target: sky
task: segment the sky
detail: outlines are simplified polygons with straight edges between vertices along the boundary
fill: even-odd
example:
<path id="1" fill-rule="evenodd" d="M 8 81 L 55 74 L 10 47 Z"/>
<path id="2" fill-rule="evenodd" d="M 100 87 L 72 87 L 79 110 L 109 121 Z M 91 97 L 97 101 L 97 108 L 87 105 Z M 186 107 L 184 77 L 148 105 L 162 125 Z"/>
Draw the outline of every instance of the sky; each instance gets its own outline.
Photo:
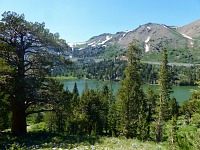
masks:
<path id="1" fill-rule="evenodd" d="M 11 11 L 15 12 L 19 14 L 24 14 L 27 21 L 34 22 L 45 23 L 46 28 L 50 29 L 50 32 L 54 33 L 58 32 L 60 35 L 60 37 L 71 43 L 80 42 L 88 41 L 91 37 L 99 35 L 103 33 L 111 33 L 113 34 L 120 31 L 133 30 L 139 26 L 150 22 L 155 23 L 170 25 L 181 26 L 188 24 L 196 20 L 200 19 L 200 0 L 0 0 L 0 14 L 2 14 L 6 11 Z"/>

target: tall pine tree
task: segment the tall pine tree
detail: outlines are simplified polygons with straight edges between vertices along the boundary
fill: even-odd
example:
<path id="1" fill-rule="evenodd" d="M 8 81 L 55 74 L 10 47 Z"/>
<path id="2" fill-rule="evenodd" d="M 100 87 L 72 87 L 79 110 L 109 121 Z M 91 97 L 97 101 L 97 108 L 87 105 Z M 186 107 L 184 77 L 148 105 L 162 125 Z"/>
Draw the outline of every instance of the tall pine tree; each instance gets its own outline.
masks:
<path id="1" fill-rule="evenodd" d="M 145 127 L 144 125 L 146 121 L 146 112 L 144 111 L 146 106 L 144 98 L 144 94 L 142 88 L 142 80 L 139 71 L 140 58 L 141 50 L 134 45 L 134 43 L 131 43 L 128 48 L 127 56 L 128 58 L 128 64 L 125 70 L 125 74 L 126 76 L 124 80 L 121 81 L 122 85 L 117 94 L 116 108 L 117 118 L 117 128 L 119 133 L 124 135 L 128 138 L 137 137 L 141 137 L 143 136 L 141 132 L 142 130 L 143 132 Z"/>
<path id="2" fill-rule="evenodd" d="M 160 91 L 159 97 L 157 103 L 156 111 L 157 113 L 156 117 L 155 132 L 155 139 L 158 143 L 159 142 L 162 140 L 163 133 L 163 129 L 164 121 L 170 119 L 170 110 L 169 108 L 170 94 L 172 91 L 170 77 L 169 69 L 168 65 L 167 50 L 164 48 L 162 51 L 162 63 L 160 68 L 159 77 L 159 93 Z"/>

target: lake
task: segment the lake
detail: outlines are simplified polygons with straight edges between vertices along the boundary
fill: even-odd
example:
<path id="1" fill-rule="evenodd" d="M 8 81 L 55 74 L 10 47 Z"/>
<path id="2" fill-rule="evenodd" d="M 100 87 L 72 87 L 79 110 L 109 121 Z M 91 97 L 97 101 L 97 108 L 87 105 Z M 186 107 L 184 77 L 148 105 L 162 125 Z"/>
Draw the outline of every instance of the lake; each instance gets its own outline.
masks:
<path id="1" fill-rule="evenodd" d="M 172 90 L 174 91 L 171 95 L 175 97 L 179 103 L 181 105 L 185 100 L 189 99 L 192 93 L 191 94 L 191 90 L 198 89 L 198 87 L 196 86 L 172 86 Z M 112 88 L 114 91 L 115 94 L 121 85 L 120 82 L 108 82 L 104 81 L 92 80 L 87 80 L 88 87 L 91 88 L 96 89 L 97 87 L 101 88 L 102 85 L 106 82 L 106 83 L 109 88 L 113 87 Z M 79 94 L 81 94 L 84 88 L 85 80 L 81 79 L 77 79 L 75 80 L 61 80 L 61 82 L 62 84 L 63 82 L 65 90 L 67 88 L 71 91 L 72 91 L 75 83 L 76 81 L 78 89 L 79 90 Z M 149 85 L 155 90 L 159 87 L 156 85 Z M 143 85 L 144 92 L 146 89 L 148 85 Z"/>

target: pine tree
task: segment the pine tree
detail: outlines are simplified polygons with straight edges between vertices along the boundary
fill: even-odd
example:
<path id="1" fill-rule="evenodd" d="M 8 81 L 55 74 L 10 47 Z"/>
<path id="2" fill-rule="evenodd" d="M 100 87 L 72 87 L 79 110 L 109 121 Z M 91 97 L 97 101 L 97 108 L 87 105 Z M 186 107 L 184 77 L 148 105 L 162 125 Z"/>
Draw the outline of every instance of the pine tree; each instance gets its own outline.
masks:
<path id="1" fill-rule="evenodd" d="M 157 113 L 155 129 L 155 139 L 158 143 L 159 142 L 162 140 L 163 133 L 163 129 L 164 121 L 170 119 L 169 107 L 170 93 L 172 92 L 170 76 L 169 71 L 168 65 L 167 50 L 164 48 L 162 51 L 162 63 L 160 68 L 159 77 L 159 97 L 157 103 L 156 111 Z"/>
<path id="2" fill-rule="evenodd" d="M 102 118 L 102 122 L 103 120 L 102 124 L 104 129 L 107 135 L 108 131 L 108 119 L 109 103 L 109 99 L 110 101 L 109 96 L 109 89 L 107 85 L 105 84 L 103 84 L 101 88 L 99 98 L 100 96 L 100 101 L 102 105 L 101 108 L 102 106 L 102 111 L 101 109 L 102 115 L 101 114 Z"/>
<path id="3" fill-rule="evenodd" d="M 70 104 L 69 111 L 70 109 L 67 121 L 68 126 L 69 130 L 69 133 L 74 135 L 78 133 L 78 123 L 79 117 L 78 119 L 77 114 L 79 114 L 78 110 L 79 108 L 80 99 L 78 90 L 77 85 L 76 81 L 74 84 L 74 87 L 72 93 L 72 98 L 70 100 Z"/>
<path id="4" fill-rule="evenodd" d="M 79 125 L 81 129 L 84 129 L 84 132 L 83 130 L 80 132 L 90 135 L 102 135 L 105 130 L 105 118 L 106 120 L 105 111 L 105 105 L 101 98 L 100 93 L 92 89 L 87 89 L 89 90 L 83 90 L 80 100 L 79 116 L 81 116 L 81 120 Z"/>
<path id="5" fill-rule="evenodd" d="M 72 90 L 73 97 L 71 101 L 71 104 L 72 110 L 74 106 L 75 108 L 78 104 L 79 98 L 79 93 L 76 82 L 74 84 L 73 92 Z"/>
<path id="6" fill-rule="evenodd" d="M 108 124 L 109 135 L 114 136 L 116 136 L 117 132 L 116 134 L 116 111 L 115 98 L 113 94 L 113 89 L 111 88 L 109 92 L 109 96 L 108 100 L 109 99 L 108 114 L 107 116 Z"/>
<path id="7" fill-rule="evenodd" d="M 6 129 L 10 126 L 10 121 L 11 121 L 9 117 L 10 110 L 10 106 L 8 102 L 8 100 L 10 96 L 8 91 L 11 89 L 12 85 L 12 79 L 11 74 L 13 73 L 14 69 L 8 65 L 8 64 L 5 59 L 4 59 L 0 57 L 0 131 Z M 1 47 L 0 50 L 2 50 Z"/>
<path id="8" fill-rule="evenodd" d="M 76 82 L 74 83 L 73 94 L 74 94 L 78 96 L 79 96 L 79 92 L 77 87 L 77 83 Z"/>
<path id="9" fill-rule="evenodd" d="M 147 132 L 147 136 L 150 137 L 150 130 L 151 132 L 150 128 L 151 130 L 150 126 L 151 128 L 151 123 L 154 121 L 155 113 L 156 102 L 158 97 L 158 94 L 154 92 L 152 88 L 149 86 L 148 85 L 146 94 L 147 104 L 148 112 L 147 116 L 148 128 Z"/>
<path id="10" fill-rule="evenodd" d="M 67 50 L 68 46 L 65 40 L 61 39 L 60 38 L 58 33 L 54 34 L 50 33 L 48 29 L 45 28 L 45 24 L 36 22 L 35 23 L 26 21 L 24 14 L 20 15 L 14 12 L 7 11 L 3 13 L 0 22 L 0 57 L 4 58 L 7 62 L 10 67 L 14 68 L 14 72 L 12 76 L 12 89 L 8 90 L 10 96 L 8 100 L 11 110 L 12 114 L 12 122 L 11 131 L 14 135 L 21 136 L 27 133 L 26 117 L 32 112 L 36 113 L 36 111 L 41 112 L 42 109 L 38 110 L 32 111 L 32 109 L 40 107 L 42 105 L 49 110 L 53 110 L 48 106 L 52 105 L 53 101 L 50 96 L 42 96 L 43 100 L 40 95 L 44 95 L 48 93 L 41 93 L 41 89 L 49 84 L 49 78 L 45 78 L 50 75 L 51 70 L 53 66 L 61 66 L 67 65 L 68 60 L 64 59 L 57 55 L 54 55 L 48 52 L 48 49 L 53 49 L 56 51 L 60 51 Z"/>
<path id="11" fill-rule="evenodd" d="M 128 58 L 128 65 L 124 71 L 126 76 L 124 80 L 121 81 L 122 85 L 117 94 L 116 108 L 117 118 L 117 128 L 119 132 L 119 133 L 124 135 L 128 138 L 137 137 L 141 137 L 141 131 L 144 131 L 146 119 L 145 106 L 144 94 L 142 88 L 142 80 L 139 71 L 140 58 L 141 50 L 138 48 L 132 43 L 131 43 L 128 48 L 127 56 Z"/>
<path id="12" fill-rule="evenodd" d="M 164 48 L 162 52 L 162 62 L 159 74 L 159 85 L 160 95 L 163 101 L 165 102 L 169 102 L 170 98 L 170 94 L 172 93 L 172 89 L 171 85 L 172 86 L 171 82 L 169 69 L 168 62 L 167 54 L 167 50 Z"/>
<path id="13" fill-rule="evenodd" d="M 171 124 L 170 137 L 170 141 L 171 149 L 174 150 L 176 149 L 177 136 L 176 132 L 177 134 L 177 123 L 178 115 L 179 107 L 178 102 L 177 102 L 175 97 L 174 97 L 171 99 L 170 100 L 169 104 L 170 108 Z"/>

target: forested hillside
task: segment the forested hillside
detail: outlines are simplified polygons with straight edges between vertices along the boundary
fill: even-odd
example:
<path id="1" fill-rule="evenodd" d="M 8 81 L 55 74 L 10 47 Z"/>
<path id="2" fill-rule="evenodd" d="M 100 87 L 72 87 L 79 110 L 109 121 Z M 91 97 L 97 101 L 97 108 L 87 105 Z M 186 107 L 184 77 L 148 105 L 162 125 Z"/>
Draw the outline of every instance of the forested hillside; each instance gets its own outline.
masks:
<path id="1" fill-rule="evenodd" d="M 87 78 L 88 79 L 94 79 L 106 81 L 116 81 L 118 82 L 125 78 L 125 76 L 124 69 L 125 69 L 127 65 L 127 61 L 125 60 L 121 60 L 117 59 L 113 60 L 102 60 L 98 62 L 96 62 L 92 59 L 86 61 L 82 59 L 79 59 L 69 68 L 68 69 L 60 67 L 55 68 L 52 72 L 50 76 L 72 76 L 81 79 Z M 192 86 L 197 84 L 195 83 L 199 78 L 199 65 L 189 65 L 184 66 L 181 64 L 171 64 L 170 66 L 169 64 L 170 75 L 171 81 L 173 85 L 188 85 Z M 157 63 L 153 64 L 145 62 L 141 62 L 139 66 L 139 72 L 142 78 L 142 83 L 145 84 L 158 84 L 158 80 L 159 78 L 158 74 L 160 70 L 160 63 Z"/>

